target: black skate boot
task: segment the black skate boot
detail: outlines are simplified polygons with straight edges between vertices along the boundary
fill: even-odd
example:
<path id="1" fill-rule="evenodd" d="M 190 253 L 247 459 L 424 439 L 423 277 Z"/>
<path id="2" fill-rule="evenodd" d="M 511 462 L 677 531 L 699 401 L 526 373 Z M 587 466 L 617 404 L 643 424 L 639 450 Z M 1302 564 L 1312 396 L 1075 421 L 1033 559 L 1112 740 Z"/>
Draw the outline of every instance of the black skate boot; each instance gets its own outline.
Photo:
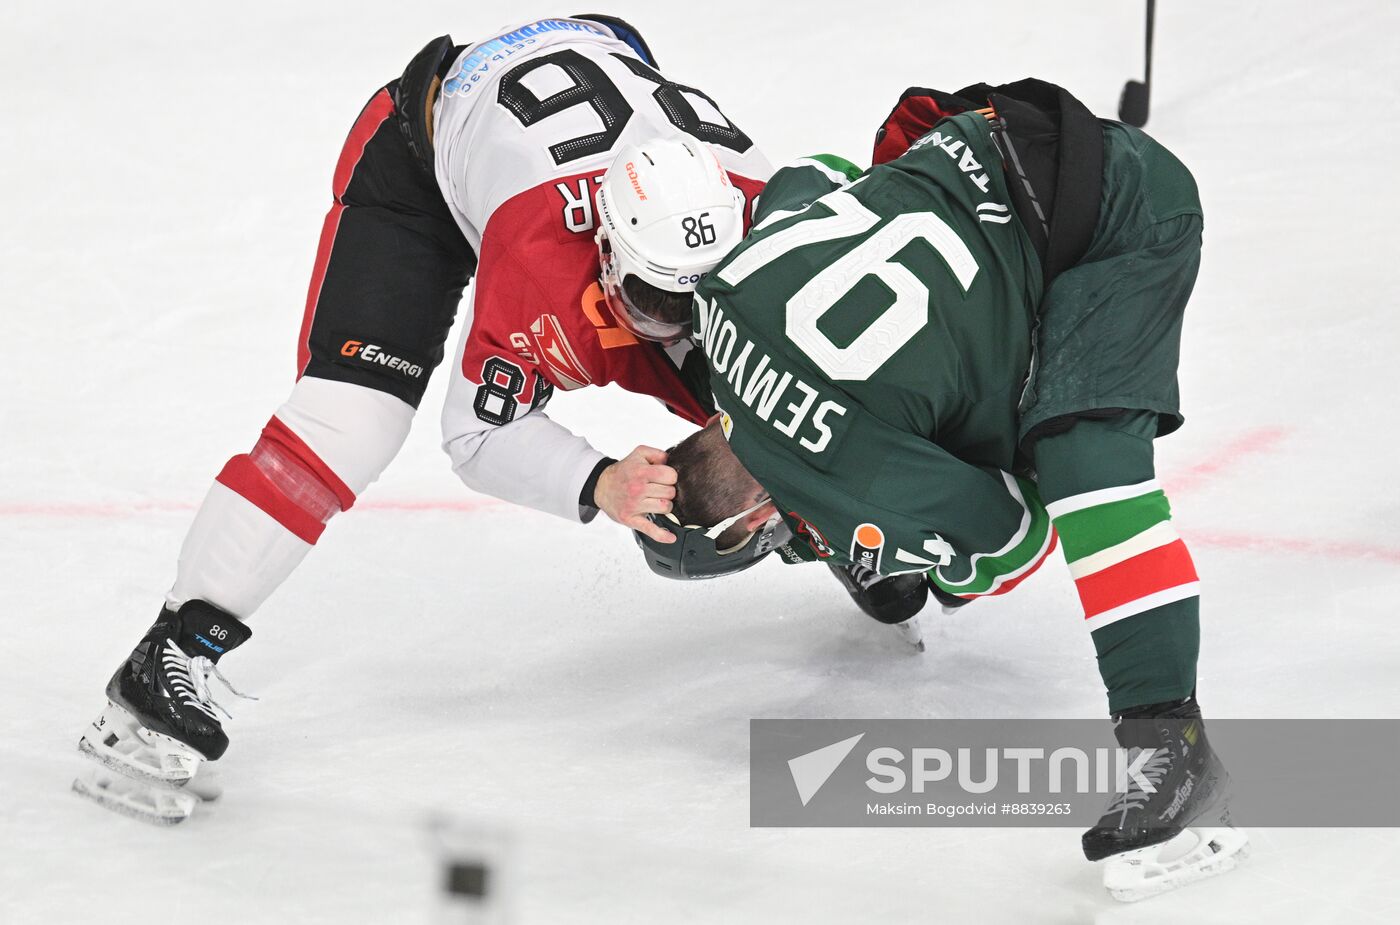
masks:
<path id="1" fill-rule="evenodd" d="M 122 774 L 165 786 L 180 786 L 189 780 L 200 761 L 220 759 L 229 745 L 217 712 L 224 710 L 211 696 L 208 685 L 211 674 L 238 696 L 244 696 L 231 687 L 215 665 L 222 655 L 249 639 L 252 631 L 235 617 L 204 601 L 190 600 L 177 611 L 165 608 L 105 688 L 110 704 L 78 743 L 81 751 Z"/>
<path id="2" fill-rule="evenodd" d="M 929 587 L 923 574 L 919 573 L 886 576 L 858 564 L 842 565 L 828 563 L 829 567 L 861 611 L 876 621 L 895 627 L 905 639 L 922 652 L 925 648 L 916 617 L 926 603 Z"/>
<path id="3" fill-rule="evenodd" d="M 1105 874 L 1105 884 L 1117 899 L 1131 901 L 1233 868 L 1247 846 L 1247 835 L 1229 824 L 1230 777 L 1208 741 L 1194 694 L 1185 700 L 1139 708 L 1116 717 L 1115 737 L 1128 754 L 1129 767 L 1138 767 L 1138 775 L 1156 790 L 1149 794 L 1131 774 L 1125 791 L 1115 797 L 1103 817 L 1081 837 L 1084 854 L 1091 861 L 1114 858 Z M 1143 750 L 1153 751 L 1143 762 Z"/>
<path id="4" fill-rule="evenodd" d="M 128 711 L 150 732 L 173 738 L 199 753 L 206 760 L 218 760 L 228 747 L 228 738 L 215 711 L 223 709 L 208 695 L 208 678 L 211 673 L 228 684 L 214 666 L 223 654 L 247 641 L 252 631 L 235 617 L 204 601 L 190 600 L 176 612 L 164 609 L 125 663 L 114 674 L 106 689 L 110 701 Z"/>
<path id="5" fill-rule="evenodd" d="M 156 824 L 171 825 L 188 818 L 199 801 L 217 798 L 217 784 L 205 773 L 191 783 L 203 762 L 221 758 L 229 744 L 216 711 L 227 713 L 212 697 L 208 687 L 211 674 L 241 698 L 215 666 L 219 658 L 248 639 L 252 631 L 233 616 L 204 601 L 191 600 L 175 612 L 166 607 L 107 685 L 108 705 L 79 740 L 79 751 L 104 766 L 73 781 L 74 791 L 109 808 Z"/>

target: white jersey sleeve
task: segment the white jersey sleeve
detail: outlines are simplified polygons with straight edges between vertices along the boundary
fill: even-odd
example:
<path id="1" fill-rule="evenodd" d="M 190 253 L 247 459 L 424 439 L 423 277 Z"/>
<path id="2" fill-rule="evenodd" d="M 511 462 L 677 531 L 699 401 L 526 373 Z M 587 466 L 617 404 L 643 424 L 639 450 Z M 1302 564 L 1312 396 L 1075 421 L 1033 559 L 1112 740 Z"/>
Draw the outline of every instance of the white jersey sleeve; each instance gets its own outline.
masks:
<path id="1" fill-rule="evenodd" d="M 463 433 L 446 419 L 451 413 L 450 406 L 444 413 L 444 428 L 459 431 L 443 444 L 452 461 L 453 470 L 470 489 L 514 503 L 579 522 L 590 522 L 598 509 L 580 505 L 580 495 L 587 480 L 598 463 L 606 457 L 587 441 L 551 419 L 544 411 L 536 410 L 503 427 L 474 429 Z"/>
<path id="2" fill-rule="evenodd" d="M 481 388 L 458 373 L 452 376 L 441 419 L 444 451 L 448 454 L 454 472 L 472 490 L 578 522 L 590 522 L 598 509 L 579 505 L 582 488 L 603 455 L 587 441 L 548 417 L 542 408 L 544 401 L 538 401 L 534 408 L 500 426 L 482 418 L 476 404 L 483 400 Z M 460 369 L 467 338 L 460 343 L 453 371 Z M 537 380 L 535 388 L 544 388 Z"/>

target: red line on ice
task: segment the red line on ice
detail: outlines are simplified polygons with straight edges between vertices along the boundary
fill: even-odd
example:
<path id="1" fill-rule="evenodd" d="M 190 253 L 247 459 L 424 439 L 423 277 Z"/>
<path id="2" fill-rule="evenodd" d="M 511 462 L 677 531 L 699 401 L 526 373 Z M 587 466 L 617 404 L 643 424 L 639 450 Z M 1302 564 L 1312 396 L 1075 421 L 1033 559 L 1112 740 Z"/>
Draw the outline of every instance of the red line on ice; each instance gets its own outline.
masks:
<path id="1" fill-rule="evenodd" d="M 494 508 L 509 507 L 508 503 L 494 498 L 484 498 L 474 499 L 468 498 L 453 500 L 434 500 L 430 499 L 416 500 L 409 499 L 399 500 L 368 501 L 357 505 L 357 509 L 397 512 L 470 512 Z"/>
<path id="2" fill-rule="evenodd" d="M 1388 548 L 1355 541 L 1333 541 L 1214 531 L 1193 531 L 1186 532 L 1186 538 L 1191 545 L 1209 546 L 1244 551 L 1301 554 L 1330 559 L 1368 560 L 1400 565 L 1400 548 Z"/>
<path id="3" fill-rule="evenodd" d="M 34 502 L 0 502 L 0 517 L 116 518 L 148 513 L 182 513 L 195 511 L 199 505 L 192 502 L 180 502 L 145 500 L 128 502 L 82 502 L 60 503 Z M 452 500 L 415 499 L 364 501 L 357 505 L 356 509 L 401 513 L 433 512 L 473 512 L 504 506 L 504 502 L 489 498 Z"/>
<path id="4" fill-rule="evenodd" d="M 1246 432 L 1203 461 L 1161 481 L 1168 498 L 1196 489 L 1213 480 L 1248 457 L 1271 452 L 1280 442 L 1292 432 L 1292 428 L 1278 427 L 1263 427 Z"/>
<path id="5" fill-rule="evenodd" d="M 1186 537 L 1190 544 L 1244 551 L 1305 555 L 1328 559 L 1367 560 L 1400 565 L 1400 548 L 1381 547 L 1362 542 L 1315 540 L 1259 534 L 1189 530 Z M 1196 489 L 1218 477 L 1245 458 L 1272 451 L 1293 430 L 1281 427 L 1265 427 L 1246 432 L 1207 459 L 1163 481 L 1169 497 Z M 126 502 L 0 502 L 0 517 L 107 518 L 117 518 L 150 513 L 188 513 L 197 509 L 196 503 L 158 500 L 142 500 Z M 468 513 L 508 507 L 506 502 L 484 497 L 453 499 L 400 499 L 366 500 L 356 505 L 356 509 L 396 513 Z"/>

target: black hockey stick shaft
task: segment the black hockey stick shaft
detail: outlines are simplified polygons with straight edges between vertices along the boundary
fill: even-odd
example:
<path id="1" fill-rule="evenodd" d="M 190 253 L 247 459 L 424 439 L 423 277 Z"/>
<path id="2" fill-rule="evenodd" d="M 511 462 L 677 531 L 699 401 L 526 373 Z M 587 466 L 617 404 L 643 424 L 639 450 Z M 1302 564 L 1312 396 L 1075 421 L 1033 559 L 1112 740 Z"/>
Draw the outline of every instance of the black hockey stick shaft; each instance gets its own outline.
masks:
<path id="1" fill-rule="evenodd" d="M 1147 10 L 1145 44 L 1145 76 L 1144 85 L 1149 95 L 1151 86 L 1154 37 L 1155 11 L 1155 0 L 1147 0 Z"/>
<path id="2" fill-rule="evenodd" d="M 1146 124 L 1149 112 L 1153 49 L 1153 42 L 1155 15 L 1155 0 L 1147 0 L 1145 51 L 1145 81 L 1130 80 L 1125 85 L 1120 98 L 1119 113 L 1120 120 L 1140 128 Z"/>

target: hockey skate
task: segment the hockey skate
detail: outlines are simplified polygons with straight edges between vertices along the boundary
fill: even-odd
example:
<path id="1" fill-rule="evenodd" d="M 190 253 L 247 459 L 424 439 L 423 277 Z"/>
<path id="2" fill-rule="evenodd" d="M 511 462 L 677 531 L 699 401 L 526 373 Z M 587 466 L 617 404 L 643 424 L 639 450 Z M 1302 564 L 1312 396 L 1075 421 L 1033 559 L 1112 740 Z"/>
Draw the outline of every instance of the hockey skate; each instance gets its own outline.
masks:
<path id="1" fill-rule="evenodd" d="M 214 799 L 219 793 L 203 773 L 200 785 L 190 785 L 203 764 L 221 758 L 229 744 L 218 714 L 229 715 L 210 694 L 210 677 L 218 679 L 232 694 L 252 700 L 232 687 L 215 665 L 221 656 L 250 638 L 251 631 L 233 616 L 203 601 L 193 599 L 174 612 L 166 607 L 107 685 L 108 705 L 78 741 L 80 752 L 102 765 L 103 769 L 76 779 L 73 790 L 111 809 L 161 824 L 173 824 L 188 818 L 200 800 Z"/>
<path id="2" fill-rule="evenodd" d="M 895 575 L 883 575 L 859 564 L 843 565 L 828 563 L 831 570 L 863 613 L 881 623 L 892 626 L 901 638 L 920 652 L 926 651 L 918 615 L 924 606 L 928 595 L 928 585 L 922 573 Z"/>
<path id="3" fill-rule="evenodd" d="M 1132 762 L 1147 748 L 1153 753 L 1141 766 L 1141 775 L 1156 791 L 1151 793 L 1130 777 L 1123 792 L 1117 795 L 1098 824 L 1084 833 L 1082 843 L 1085 856 L 1092 861 L 1106 860 L 1103 883 L 1113 898 L 1130 903 L 1233 869 L 1248 854 L 1248 835 L 1232 826 L 1229 814 L 1230 778 L 1219 758 L 1210 747 L 1194 695 L 1183 702 L 1150 706 L 1119 717 L 1114 733 Z"/>

